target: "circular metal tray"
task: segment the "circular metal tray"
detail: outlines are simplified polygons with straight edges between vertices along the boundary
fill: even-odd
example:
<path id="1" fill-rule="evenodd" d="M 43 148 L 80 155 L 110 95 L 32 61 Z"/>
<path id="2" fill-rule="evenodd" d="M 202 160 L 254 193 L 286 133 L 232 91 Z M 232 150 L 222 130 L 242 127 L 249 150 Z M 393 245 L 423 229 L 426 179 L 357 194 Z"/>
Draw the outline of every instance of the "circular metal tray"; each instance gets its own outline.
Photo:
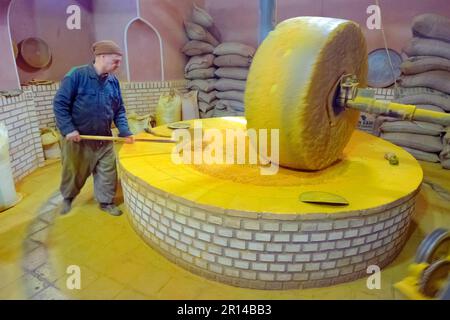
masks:
<path id="1" fill-rule="evenodd" d="M 401 73 L 400 68 L 403 59 L 399 53 L 392 49 L 388 49 L 391 58 L 392 64 L 394 69 L 395 79 L 393 79 L 391 68 L 388 57 L 388 55 L 385 48 L 381 48 L 373 51 L 369 53 L 368 58 L 369 67 L 368 74 L 368 86 L 378 88 L 383 88 L 391 86 L 397 80 Z"/>

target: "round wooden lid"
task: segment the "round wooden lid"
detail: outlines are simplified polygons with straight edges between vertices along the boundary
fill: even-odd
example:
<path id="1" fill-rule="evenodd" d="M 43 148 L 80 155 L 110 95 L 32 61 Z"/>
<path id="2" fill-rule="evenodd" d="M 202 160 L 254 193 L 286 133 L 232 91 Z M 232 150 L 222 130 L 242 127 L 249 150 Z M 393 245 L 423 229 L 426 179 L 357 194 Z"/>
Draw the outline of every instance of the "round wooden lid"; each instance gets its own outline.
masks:
<path id="1" fill-rule="evenodd" d="M 21 42 L 20 47 L 20 53 L 24 61 L 30 66 L 34 68 L 44 68 L 50 63 L 51 59 L 51 54 L 50 49 L 45 41 L 39 38 L 30 37 L 26 39 Z"/>
<path id="2" fill-rule="evenodd" d="M 13 50 L 15 59 L 17 59 L 19 50 L 18 49 L 17 43 L 14 41 L 12 41 Z"/>

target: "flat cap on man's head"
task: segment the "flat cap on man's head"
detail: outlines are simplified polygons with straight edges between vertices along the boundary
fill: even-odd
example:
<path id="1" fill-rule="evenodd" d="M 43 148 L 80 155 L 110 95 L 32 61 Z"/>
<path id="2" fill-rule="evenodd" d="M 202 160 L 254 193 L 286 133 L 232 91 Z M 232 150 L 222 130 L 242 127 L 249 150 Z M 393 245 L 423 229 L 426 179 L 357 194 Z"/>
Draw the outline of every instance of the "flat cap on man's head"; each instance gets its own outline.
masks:
<path id="1" fill-rule="evenodd" d="M 104 40 L 94 43 L 92 46 L 92 48 L 94 55 L 109 54 L 113 54 L 122 55 L 122 52 L 120 47 L 114 42 L 110 40 Z"/>

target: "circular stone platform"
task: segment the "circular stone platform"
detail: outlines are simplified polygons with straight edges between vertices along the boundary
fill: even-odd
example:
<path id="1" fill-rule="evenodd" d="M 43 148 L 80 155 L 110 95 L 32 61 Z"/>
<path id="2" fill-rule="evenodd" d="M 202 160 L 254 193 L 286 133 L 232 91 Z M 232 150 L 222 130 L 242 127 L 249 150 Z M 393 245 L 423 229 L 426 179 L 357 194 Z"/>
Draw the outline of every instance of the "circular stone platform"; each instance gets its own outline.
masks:
<path id="1" fill-rule="evenodd" d="M 411 155 L 395 145 L 360 131 L 355 131 L 340 162 L 320 172 L 303 172 L 282 168 L 274 176 L 260 176 L 258 167 L 250 165 L 196 165 L 174 164 L 171 159 L 173 144 L 141 142 L 122 146 L 118 158 L 124 197 L 132 226 L 147 243 L 177 264 L 197 274 L 232 285 L 260 289 L 288 289 L 327 286 L 367 276 L 368 265 L 377 265 L 381 268 L 390 263 L 403 247 L 418 191 L 423 177 L 422 169 Z M 299 195 L 307 191 L 322 191 L 337 194 L 348 200 L 349 206 L 334 206 L 310 204 L 299 201 Z M 245 128 L 246 122 L 243 117 L 201 119 L 203 128 Z M 390 165 L 383 155 L 388 152 L 396 153 L 400 162 L 399 166 Z M 172 131 L 164 126 L 154 129 L 157 136 L 169 136 Z M 142 138 L 156 138 L 144 133 L 136 136 Z"/>

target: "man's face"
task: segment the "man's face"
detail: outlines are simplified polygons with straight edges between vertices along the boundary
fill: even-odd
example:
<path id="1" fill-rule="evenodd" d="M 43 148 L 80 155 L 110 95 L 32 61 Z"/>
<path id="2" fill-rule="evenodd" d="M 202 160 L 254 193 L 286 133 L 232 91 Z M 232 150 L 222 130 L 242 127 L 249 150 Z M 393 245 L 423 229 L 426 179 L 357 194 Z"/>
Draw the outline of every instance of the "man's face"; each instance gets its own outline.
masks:
<path id="1" fill-rule="evenodd" d="M 120 66 L 122 60 L 122 56 L 115 54 L 108 54 L 106 55 L 102 55 L 102 62 L 104 71 L 108 73 L 111 73 L 117 70 Z"/>

